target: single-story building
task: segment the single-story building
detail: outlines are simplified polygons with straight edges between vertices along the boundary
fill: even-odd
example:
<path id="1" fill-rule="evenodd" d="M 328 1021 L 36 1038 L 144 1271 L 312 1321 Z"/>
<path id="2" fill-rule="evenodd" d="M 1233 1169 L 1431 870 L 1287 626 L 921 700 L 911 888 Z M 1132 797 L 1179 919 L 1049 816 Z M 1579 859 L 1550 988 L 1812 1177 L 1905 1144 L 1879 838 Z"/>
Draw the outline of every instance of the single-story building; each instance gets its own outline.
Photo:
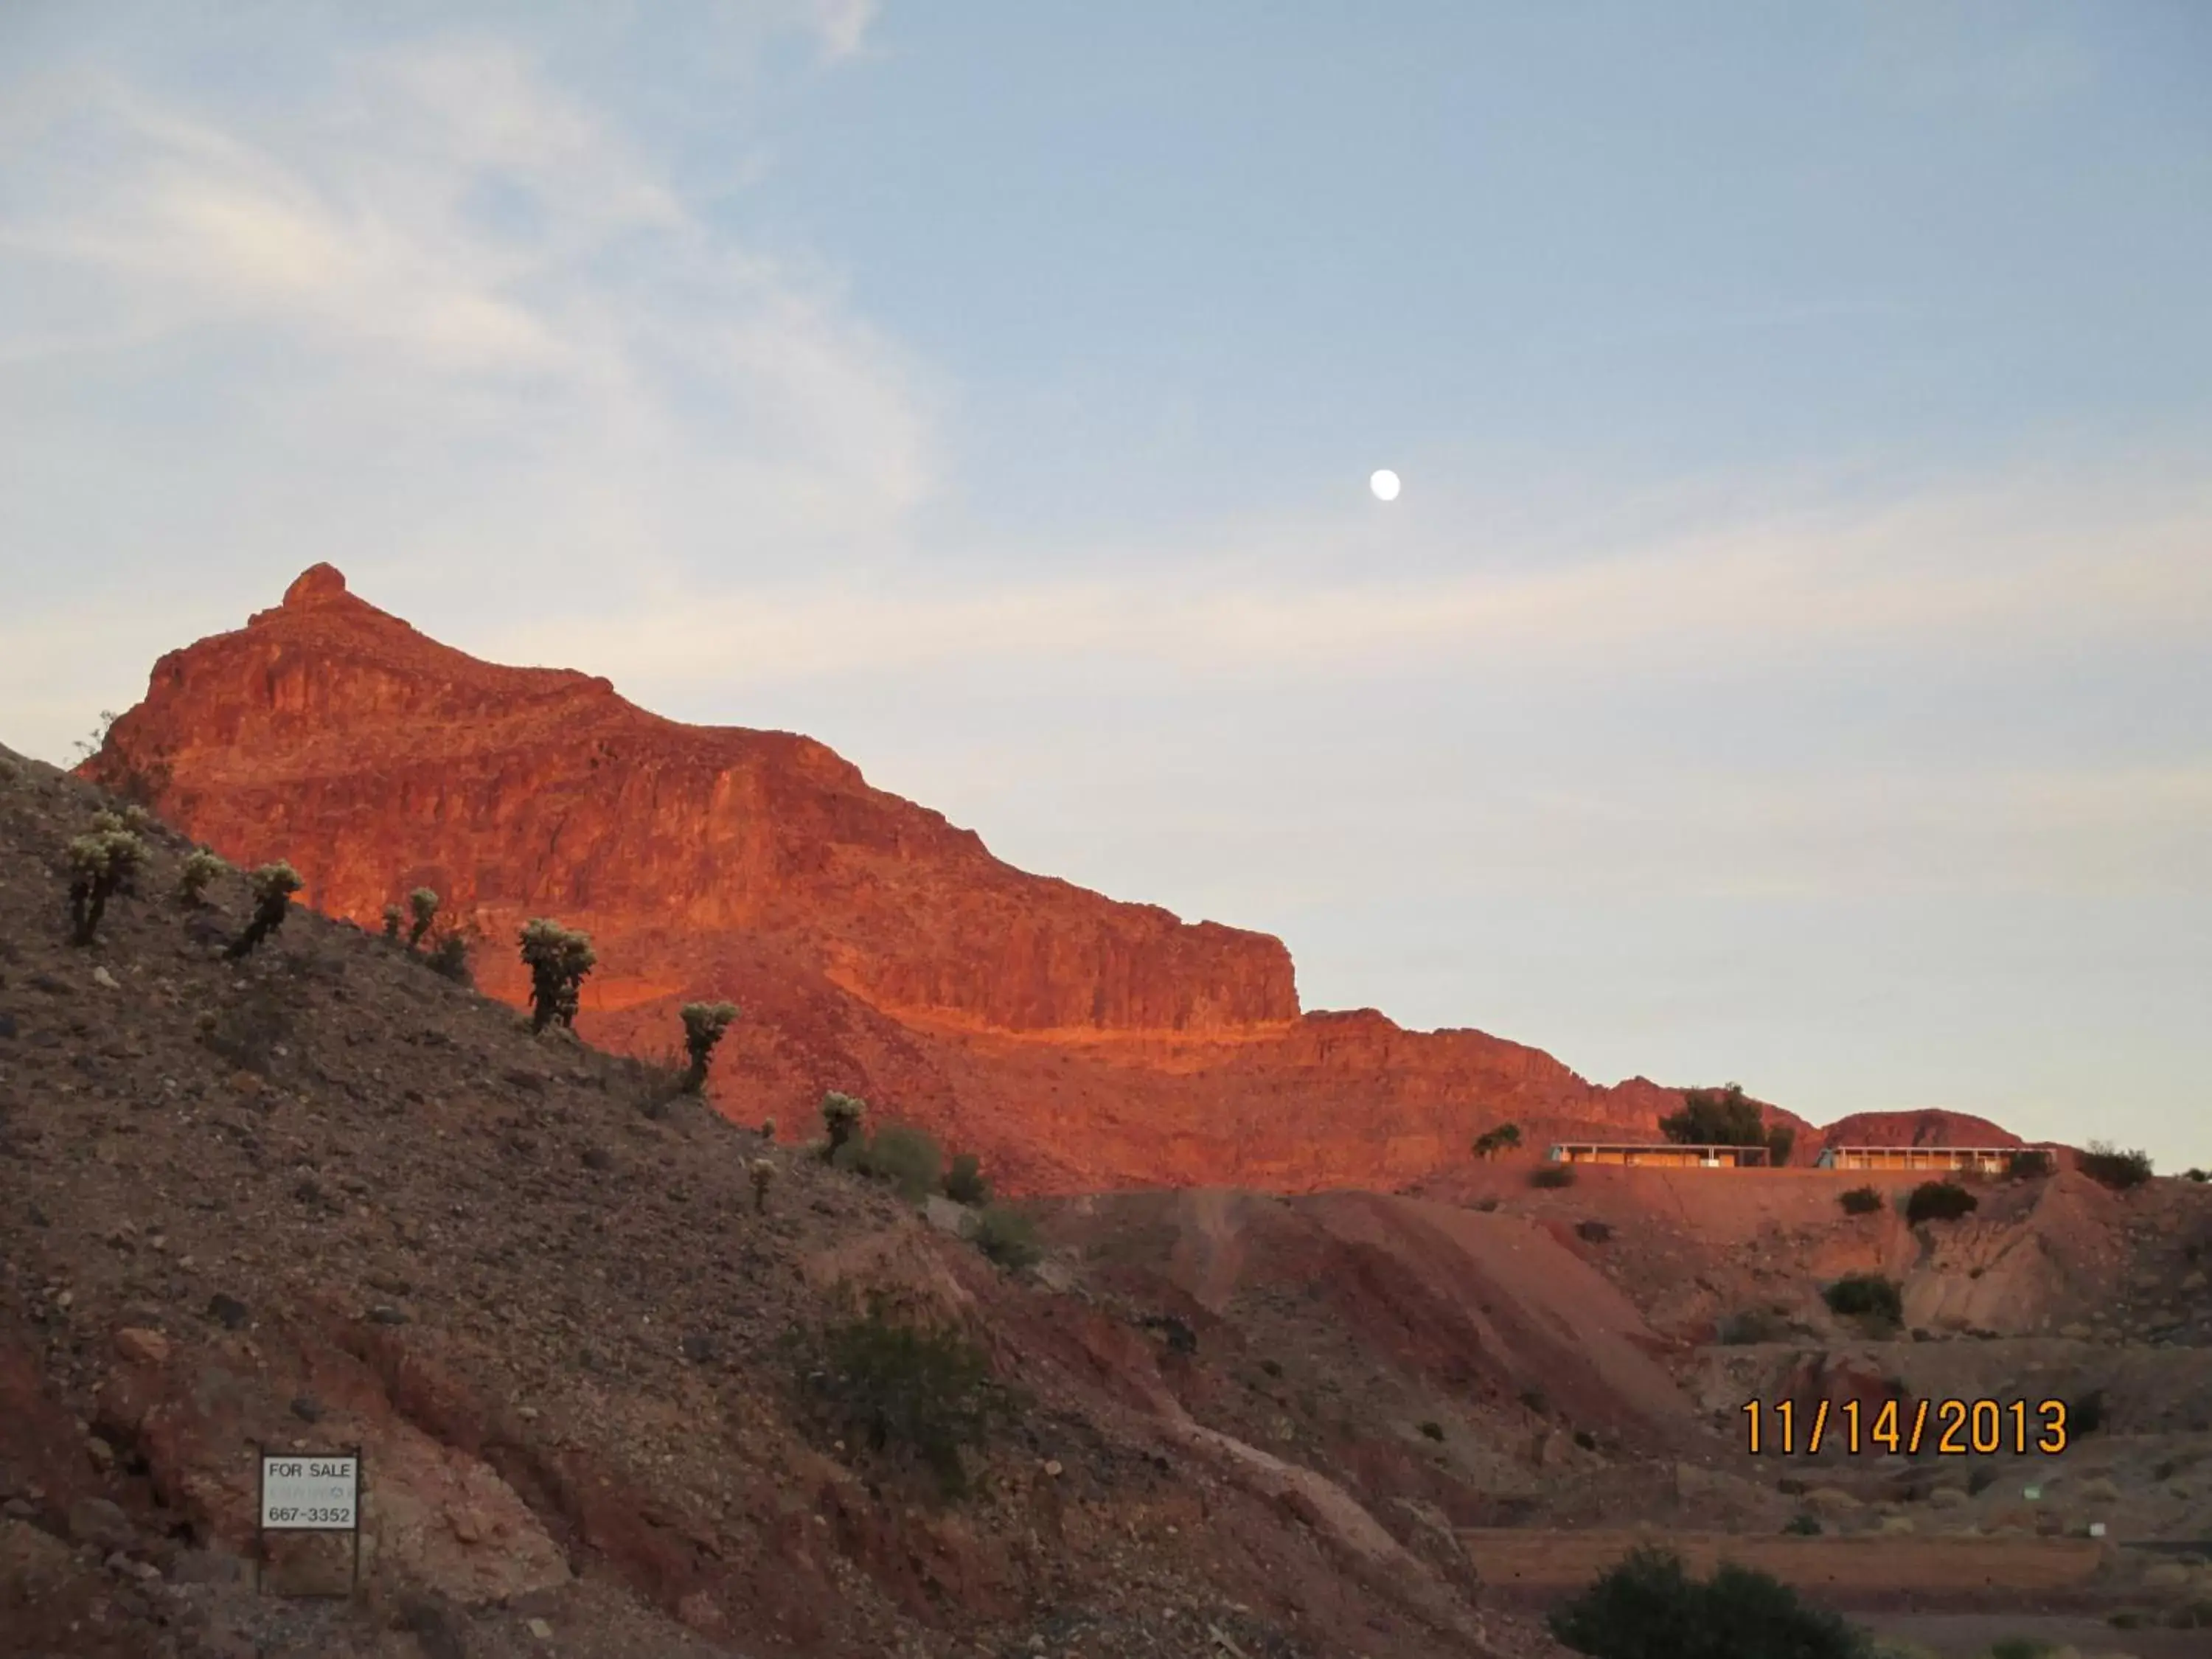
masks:
<path id="1" fill-rule="evenodd" d="M 1988 1174 L 2002 1174 L 2014 1153 L 2031 1148 L 1934 1146 L 1830 1146 L 1823 1149 L 1816 1160 L 1817 1167 L 1843 1170 L 1893 1171 L 1973 1171 Z"/>
<path id="2" fill-rule="evenodd" d="M 1769 1150 L 1764 1146 L 1716 1146 L 1662 1143 L 1563 1143 L 1552 1145 L 1547 1157 L 1553 1163 L 1710 1168 L 1765 1166 L 1769 1163 Z"/>

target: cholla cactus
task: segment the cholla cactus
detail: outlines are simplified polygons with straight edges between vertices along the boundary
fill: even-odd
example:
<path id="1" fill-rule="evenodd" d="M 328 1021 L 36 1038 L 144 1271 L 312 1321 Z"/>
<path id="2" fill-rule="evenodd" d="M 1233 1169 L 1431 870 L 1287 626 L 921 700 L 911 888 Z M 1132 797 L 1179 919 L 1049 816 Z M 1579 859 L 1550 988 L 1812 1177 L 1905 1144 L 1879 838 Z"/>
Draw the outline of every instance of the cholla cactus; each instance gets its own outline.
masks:
<path id="1" fill-rule="evenodd" d="M 702 1091 L 712 1052 L 740 1012 L 735 1005 L 727 1002 L 686 1004 L 680 1010 L 689 1062 L 681 1083 L 685 1092 L 696 1094 Z"/>
<path id="2" fill-rule="evenodd" d="M 416 950 L 434 923 L 440 904 L 440 896 L 434 890 L 421 886 L 410 893 L 408 900 L 411 920 L 406 944 L 410 952 Z"/>
<path id="3" fill-rule="evenodd" d="M 554 1022 L 572 1029 L 578 1007 L 581 981 L 597 962 L 588 935 L 545 918 L 536 918 L 528 922 L 520 934 L 520 955 L 532 973 L 532 1030 L 542 1031 Z"/>
<path id="4" fill-rule="evenodd" d="M 101 814 L 112 821 L 113 827 L 101 827 L 73 840 L 66 849 L 71 879 L 69 892 L 73 942 L 80 945 L 91 945 L 108 898 L 125 888 L 145 858 L 145 845 L 110 815 Z"/>
<path id="5" fill-rule="evenodd" d="M 753 1160 L 750 1165 L 750 1176 L 755 1197 L 757 1213 L 763 1212 L 769 1191 L 777 1175 L 777 1167 L 773 1160 L 764 1158 Z"/>
<path id="6" fill-rule="evenodd" d="M 131 804 L 125 806 L 121 816 L 123 827 L 135 833 L 142 833 L 152 827 L 155 821 L 151 814 L 143 805 Z"/>
<path id="7" fill-rule="evenodd" d="M 833 1091 L 825 1093 L 821 1109 L 828 1137 L 824 1157 L 834 1159 L 837 1152 L 857 1131 L 866 1113 L 866 1103 L 860 1098 Z"/>
<path id="8" fill-rule="evenodd" d="M 291 896 L 303 887 L 302 878 L 289 863 L 278 861 L 258 867 L 248 878 L 255 901 L 254 908 L 246 927 L 225 950 L 226 958 L 240 959 L 278 930 L 289 912 Z"/>
<path id="9" fill-rule="evenodd" d="M 206 886 L 215 878 L 228 871 L 228 863 L 208 848 L 200 848 L 188 854 L 180 866 L 175 894 L 179 902 L 188 907 L 197 908 L 204 903 Z"/>
<path id="10" fill-rule="evenodd" d="M 382 915 L 383 931 L 382 937 L 388 943 L 397 943 L 403 916 L 401 907 L 396 903 L 387 903 L 384 908 Z"/>

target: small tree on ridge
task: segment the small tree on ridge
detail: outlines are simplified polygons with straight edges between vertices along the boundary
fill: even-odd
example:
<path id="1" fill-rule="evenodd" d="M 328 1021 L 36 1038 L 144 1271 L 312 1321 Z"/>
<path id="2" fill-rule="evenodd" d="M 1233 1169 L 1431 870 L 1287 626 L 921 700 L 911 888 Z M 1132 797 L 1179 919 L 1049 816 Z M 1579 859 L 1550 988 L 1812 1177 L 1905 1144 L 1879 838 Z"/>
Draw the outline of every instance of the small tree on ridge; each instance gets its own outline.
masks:
<path id="1" fill-rule="evenodd" d="M 530 920 L 520 934 L 520 954 L 532 975 L 532 1030 L 541 1032 L 555 1022 L 572 1030 L 578 1008 L 581 982 L 597 962 L 588 934 L 565 927 L 548 918 Z"/>
<path id="2" fill-rule="evenodd" d="M 696 1002 L 684 1005 L 680 1010 L 689 1062 L 681 1083 L 684 1092 L 697 1094 L 702 1091 L 713 1051 L 740 1012 L 735 1005 L 726 1002 L 708 1003 Z"/>

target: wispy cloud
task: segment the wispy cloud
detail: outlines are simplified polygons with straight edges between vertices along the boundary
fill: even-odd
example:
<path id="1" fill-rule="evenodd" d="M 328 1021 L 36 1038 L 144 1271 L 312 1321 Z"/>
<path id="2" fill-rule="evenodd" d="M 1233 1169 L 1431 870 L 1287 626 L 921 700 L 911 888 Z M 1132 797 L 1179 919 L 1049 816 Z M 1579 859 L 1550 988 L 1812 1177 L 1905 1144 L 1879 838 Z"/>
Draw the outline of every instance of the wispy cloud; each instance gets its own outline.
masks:
<path id="1" fill-rule="evenodd" d="M 1346 676 L 1414 671 L 1629 672 L 1703 662 L 1760 671 L 1866 647 L 1956 655 L 2014 653 L 2054 643 L 2212 640 L 2212 491 L 2175 494 L 2153 469 L 2134 481 L 2051 479 L 2000 495 L 1962 488 L 1874 506 L 1819 507 L 1624 539 L 1522 558 L 1455 528 L 1448 508 L 1370 574 L 1316 567 L 1304 550 L 1372 538 L 1371 528 L 1334 518 L 1256 525 L 1127 559 L 1105 548 L 1063 561 L 1075 574 L 1029 581 L 893 572 L 747 584 L 489 631 L 492 646 L 529 660 L 589 658 L 600 671 L 657 688 L 861 672 L 908 673 L 945 664 L 1063 665 L 1079 658 L 1175 670 Z"/>

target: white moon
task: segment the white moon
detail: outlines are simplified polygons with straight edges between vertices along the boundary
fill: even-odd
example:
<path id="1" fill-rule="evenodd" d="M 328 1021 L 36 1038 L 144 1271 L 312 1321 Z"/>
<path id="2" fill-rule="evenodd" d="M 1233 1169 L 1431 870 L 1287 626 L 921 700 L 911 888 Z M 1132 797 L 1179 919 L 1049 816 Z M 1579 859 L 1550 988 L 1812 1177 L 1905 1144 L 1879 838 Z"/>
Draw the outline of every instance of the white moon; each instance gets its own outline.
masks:
<path id="1" fill-rule="evenodd" d="M 1386 502 L 1395 501 L 1401 491 L 1401 480 L 1396 472 L 1389 469 L 1381 469 L 1372 473 L 1370 481 L 1370 490 L 1377 500 Z"/>

